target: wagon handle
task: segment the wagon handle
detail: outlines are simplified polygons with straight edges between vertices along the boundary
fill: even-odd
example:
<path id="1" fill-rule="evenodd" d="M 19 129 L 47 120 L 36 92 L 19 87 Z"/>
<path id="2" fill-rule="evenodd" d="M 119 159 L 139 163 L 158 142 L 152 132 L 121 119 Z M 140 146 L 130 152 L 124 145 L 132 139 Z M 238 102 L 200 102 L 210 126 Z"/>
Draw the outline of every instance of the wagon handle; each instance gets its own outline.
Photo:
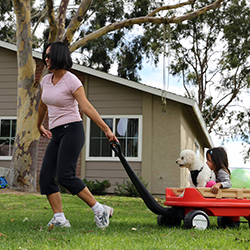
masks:
<path id="1" fill-rule="evenodd" d="M 117 155 L 121 155 L 122 154 L 121 150 L 121 146 L 119 142 L 115 141 L 111 142 L 110 141 L 110 145 L 112 149 L 113 151 L 114 149 L 114 151 Z"/>
<path id="2" fill-rule="evenodd" d="M 121 151 L 121 146 L 119 142 L 113 141 L 115 142 L 110 142 L 111 149 L 112 148 L 115 152 L 119 158 L 124 168 L 135 187 L 146 205 L 153 213 L 157 214 L 161 214 L 163 215 L 168 214 L 168 208 L 163 207 L 156 202 L 156 201 L 146 188 L 138 177 L 134 172 Z"/>

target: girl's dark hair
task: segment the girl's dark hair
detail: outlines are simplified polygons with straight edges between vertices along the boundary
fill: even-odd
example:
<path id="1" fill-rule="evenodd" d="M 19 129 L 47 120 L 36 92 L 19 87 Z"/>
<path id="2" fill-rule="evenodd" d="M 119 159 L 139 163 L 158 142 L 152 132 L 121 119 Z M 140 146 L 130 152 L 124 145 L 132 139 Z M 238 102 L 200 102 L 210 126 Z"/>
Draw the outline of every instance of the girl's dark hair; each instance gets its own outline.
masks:
<path id="1" fill-rule="evenodd" d="M 46 65 L 45 59 L 47 58 L 45 57 L 49 57 L 51 61 L 51 64 L 50 69 L 56 69 L 54 70 L 64 69 L 69 70 L 72 66 L 72 61 L 69 49 L 67 45 L 65 43 L 61 42 L 55 42 L 46 45 L 42 55 L 44 64 Z M 49 46 L 50 47 L 50 51 L 48 56 L 46 53 L 46 51 Z"/>
<path id="2" fill-rule="evenodd" d="M 216 167 L 216 169 L 214 171 L 216 175 L 220 169 L 222 169 L 230 175 L 230 172 L 229 167 L 227 154 L 224 148 L 222 147 L 218 147 L 216 148 L 212 148 L 208 150 L 207 150 L 206 154 L 206 158 L 209 154 L 211 158 Z"/>

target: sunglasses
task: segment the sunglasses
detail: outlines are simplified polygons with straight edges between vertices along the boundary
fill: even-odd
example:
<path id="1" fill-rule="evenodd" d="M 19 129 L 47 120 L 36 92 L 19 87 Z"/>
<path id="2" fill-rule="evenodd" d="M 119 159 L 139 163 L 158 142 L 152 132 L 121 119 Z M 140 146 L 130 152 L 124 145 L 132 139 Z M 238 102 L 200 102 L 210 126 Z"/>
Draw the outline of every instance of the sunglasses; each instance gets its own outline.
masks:
<path id="1" fill-rule="evenodd" d="M 45 59 L 48 58 L 46 59 L 51 59 L 51 55 L 52 54 L 48 53 L 44 55 L 44 59 Z"/>

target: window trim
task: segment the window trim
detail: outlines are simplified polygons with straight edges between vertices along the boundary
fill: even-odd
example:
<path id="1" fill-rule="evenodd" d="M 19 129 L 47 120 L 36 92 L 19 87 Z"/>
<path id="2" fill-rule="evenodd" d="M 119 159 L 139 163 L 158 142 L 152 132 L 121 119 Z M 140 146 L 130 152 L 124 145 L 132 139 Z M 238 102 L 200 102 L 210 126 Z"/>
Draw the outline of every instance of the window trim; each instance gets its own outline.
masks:
<path id="1" fill-rule="evenodd" d="M 101 115 L 101 118 L 105 119 L 107 118 L 118 119 L 123 118 L 132 119 L 137 118 L 138 120 L 139 131 L 138 136 L 138 157 L 125 157 L 130 161 L 140 162 L 142 158 L 142 115 Z M 85 153 L 86 161 L 119 161 L 119 158 L 114 156 L 114 151 L 112 151 L 112 157 L 91 157 L 89 156 L 90 144 L 90 121 L 91 121 L 87 116 L 86 127 L 86 149 Z M 115 126 L 115 123 L 112 124 Z"/>
<path id="2" fill-rule="evenodd" d="M 17 116 L 0 116 L 0 121 L 3 120 L 16 120 L 17 122 Z M 0 156 L 0 161 L 8 160 L 12 160 L 12 156 Z"/>
<path id="3" fill-rule="evenodd" d="M 195 137 L 194 144 L 195 148 L 195 152 L 198 157 L 200 156 L 200 145 Z"/>

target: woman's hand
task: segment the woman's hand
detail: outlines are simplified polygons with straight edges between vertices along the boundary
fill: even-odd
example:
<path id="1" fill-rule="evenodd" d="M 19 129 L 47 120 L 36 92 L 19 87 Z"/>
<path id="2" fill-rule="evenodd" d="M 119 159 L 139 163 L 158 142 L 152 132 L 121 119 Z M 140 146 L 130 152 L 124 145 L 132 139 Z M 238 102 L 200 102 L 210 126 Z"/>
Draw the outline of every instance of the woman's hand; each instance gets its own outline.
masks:
<path id="1" fill-rule="evenodd" d="M 214 194 L 218 194 L 218 192 L 222 185 L 220 184 L 222 183 L 217 183 L 211 187 L 211 192 Z"/>
<path id="2" fill-rule="evenodd" d="M 117 138 L 110 129 L 109 131 L 105 133 L 106 137 L 108 138 L 109 142 L 115 142 L 113 141 L 119 142 Z"/>
<path id="3" fill-rule="evenodd" d="M 43 136 L 45 138 L 51 139 L 52 135 L 52 133 L 48 130 L 45 129 L 43 125 L 41 125 L 38 129 L 42 137 Z"/>

